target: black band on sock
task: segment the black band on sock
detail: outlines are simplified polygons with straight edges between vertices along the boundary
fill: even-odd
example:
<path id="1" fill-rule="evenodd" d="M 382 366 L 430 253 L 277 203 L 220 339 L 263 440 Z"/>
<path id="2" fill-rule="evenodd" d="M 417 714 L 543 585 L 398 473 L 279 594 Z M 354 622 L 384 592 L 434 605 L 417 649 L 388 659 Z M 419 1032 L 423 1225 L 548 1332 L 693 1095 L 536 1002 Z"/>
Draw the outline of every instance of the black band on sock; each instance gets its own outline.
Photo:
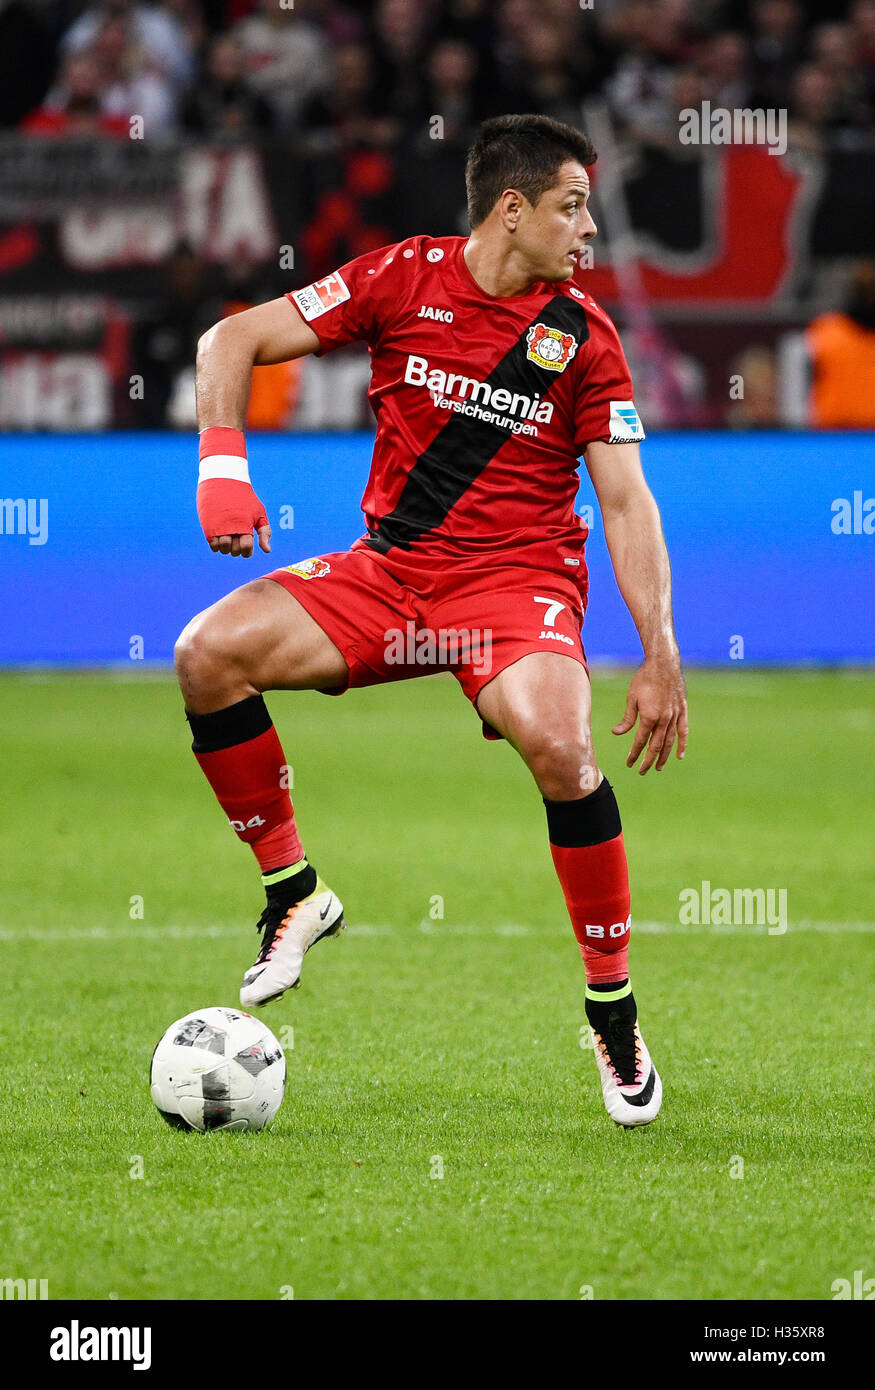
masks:
<path id="1" fill-rule="evenodd" d="M 217 752 L 251 740 L 268 731 L 272 726 L 272 721 L 262 696 L 254 695 L 219 711 L 204 715 L 198 715 L 186 710 L 186 718 L 190 725 L 193 737 L 192 750 L 197 753 Z"/>
<path id="2" fill-rule="evenodd" d="M 596 791 L 584 797 L 570 801 L 552 801 L 544 798 L 550 843 L 558 847 L 584 847 L 606 842 L 617 837 L 622 831 L 619 811 L 611 784 L 604 778 Z"/>
<path id="3" fill-rule="evenodd" d="M 606 1002 L 592 999 L 588 996 L 584 999 L 584 1007 L 588 1022 L 595 1031 L 603 1036 L 613 1023 L 622 1022 L 634 1025 L 637 1019 L 637 1006 L 634 996 L 631 992 L 619 1000 Z"/>
<path id="4" fill-rule="evenodd" d="M 274 884 L 265 887 L 268 902 L 290 907 L 315 891 L 317 883 L 317 875 L 313 866 L 308 863 L 301 871 Z"/>

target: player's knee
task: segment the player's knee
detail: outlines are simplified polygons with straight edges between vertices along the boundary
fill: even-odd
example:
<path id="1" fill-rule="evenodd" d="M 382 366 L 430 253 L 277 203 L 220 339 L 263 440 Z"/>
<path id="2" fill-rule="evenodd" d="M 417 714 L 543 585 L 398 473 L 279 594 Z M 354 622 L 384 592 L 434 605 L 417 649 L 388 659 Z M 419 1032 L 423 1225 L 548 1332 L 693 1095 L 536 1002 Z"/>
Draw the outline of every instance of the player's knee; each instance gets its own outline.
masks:
<path id="1" fill-rule="evenodd" d="M 524 750 L 524 756 L 543 796 L 551 800 L 566 800 L 579 798 L 595 790 L 598 783 L 599 774 L 590 738 L 580 732 L 568 733 L 563 730 L 547 728 L 533 732 Z"/>
<path id="2" fill-rule="evenodd" d="M 208 610 L 190 621 L 179 636 L 174 649 L 174 662 L 179 682 L 185 686 L 209 687 L 222 671 L 223 663 L 228 664 L 228 642 L 222 639 L 215 621 Z"/>

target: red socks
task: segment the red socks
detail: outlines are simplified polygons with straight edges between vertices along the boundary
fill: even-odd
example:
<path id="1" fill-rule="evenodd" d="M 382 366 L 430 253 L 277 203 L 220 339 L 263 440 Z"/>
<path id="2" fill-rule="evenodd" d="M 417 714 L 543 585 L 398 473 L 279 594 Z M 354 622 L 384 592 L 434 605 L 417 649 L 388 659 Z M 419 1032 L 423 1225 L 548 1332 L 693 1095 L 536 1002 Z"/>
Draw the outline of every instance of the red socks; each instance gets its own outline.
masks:
<path id="1" fill-rule="evenodd" d="M 195 756 L 239 838 L 250 844 L 264 874 L 300 862 L 304 855 L 287 786 L 288 769 L 282 747 L 262 697 L 257 694 L 223 710 L 207 715 L 186 714 L 192 730 Z"/>
<path id="2" fill-rule="evenodd" d="M 628 871 L 619 812 L 611 784 L 604 778 L 595 792 L 583 798 L 567 802 L 545 801 L 552 857 L 564 894 L 573 929 L 580 946 L 588 983 L 606 983 L 625 980 L 628 976 L 628 950 L 631 922 Z"/>
<path id="3" fill-rule="evenodd" d="M 207 716 L 187 713 L 193 736 L 193 751 L 238 837 L 251 845 L 264 875 L 303 862 L 304 855 L 287 786 L 287 766 L 281 745 L 261 695 L 256 695 Z M 618 808 L 610 783 L 604 778 L 594 794 L 568 802 L 545 801 L 552 856 L 591 985 L 625 981 L 628 975 L 628 950 L 631 921 L 627 863 Z"/>

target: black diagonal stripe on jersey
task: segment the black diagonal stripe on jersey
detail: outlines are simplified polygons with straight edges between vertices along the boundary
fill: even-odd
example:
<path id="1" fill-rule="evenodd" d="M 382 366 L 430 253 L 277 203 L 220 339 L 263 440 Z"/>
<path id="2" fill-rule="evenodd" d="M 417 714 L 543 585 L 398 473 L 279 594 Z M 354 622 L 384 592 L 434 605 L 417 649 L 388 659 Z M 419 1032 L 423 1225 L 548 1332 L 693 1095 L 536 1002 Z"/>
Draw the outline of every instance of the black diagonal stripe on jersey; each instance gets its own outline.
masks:
<path id="1" fill-rule="evenodd" d="M 442 524 L 448 514 L 505 443 L 514 436 L 502 427 L 473 416 L 453 414 L 411 469 L 394 510 L 379 521 L 377 532 L 370 535 L 366 543 L 383 554 L 393 547 L 410 550 L 413 543 Z M 562 374 L 541 367 L 527 358 L 529 328 L 540 322 L 576 337 L 579 353 L 590 335 L 586 313 L 580 302 L 558 295 L 542 308 L 486 379 L 491 392 L 502 388 L 512 393 L 545 399 Z M 509 413 L 490 406 L 483 406 L 501 417 Z"/>

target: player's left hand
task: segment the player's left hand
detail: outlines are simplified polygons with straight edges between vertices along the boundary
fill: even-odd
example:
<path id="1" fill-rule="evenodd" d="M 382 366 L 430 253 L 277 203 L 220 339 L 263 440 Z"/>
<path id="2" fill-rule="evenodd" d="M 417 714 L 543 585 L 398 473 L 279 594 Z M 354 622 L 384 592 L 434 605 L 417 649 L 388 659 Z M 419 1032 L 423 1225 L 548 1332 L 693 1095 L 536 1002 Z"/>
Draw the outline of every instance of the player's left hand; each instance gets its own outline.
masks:
<path id="1" fill-rule="evenodd" d="M 655 763 L 657 771 L 661 771 L 667 762 L 677 738 L 677 758 L 684 758 L 688 734 L 688 718 L 686 692 L 679 657 L 647 657 L 632 678 L 627 696 L 625 715 L 612 731 L 616 736 L 628 733 L 638 720 L 638 727 L 626 761 L 627 767 L 633 767 L 642 752 L 647 749 L 638 772 L 644 776 Z"/>

